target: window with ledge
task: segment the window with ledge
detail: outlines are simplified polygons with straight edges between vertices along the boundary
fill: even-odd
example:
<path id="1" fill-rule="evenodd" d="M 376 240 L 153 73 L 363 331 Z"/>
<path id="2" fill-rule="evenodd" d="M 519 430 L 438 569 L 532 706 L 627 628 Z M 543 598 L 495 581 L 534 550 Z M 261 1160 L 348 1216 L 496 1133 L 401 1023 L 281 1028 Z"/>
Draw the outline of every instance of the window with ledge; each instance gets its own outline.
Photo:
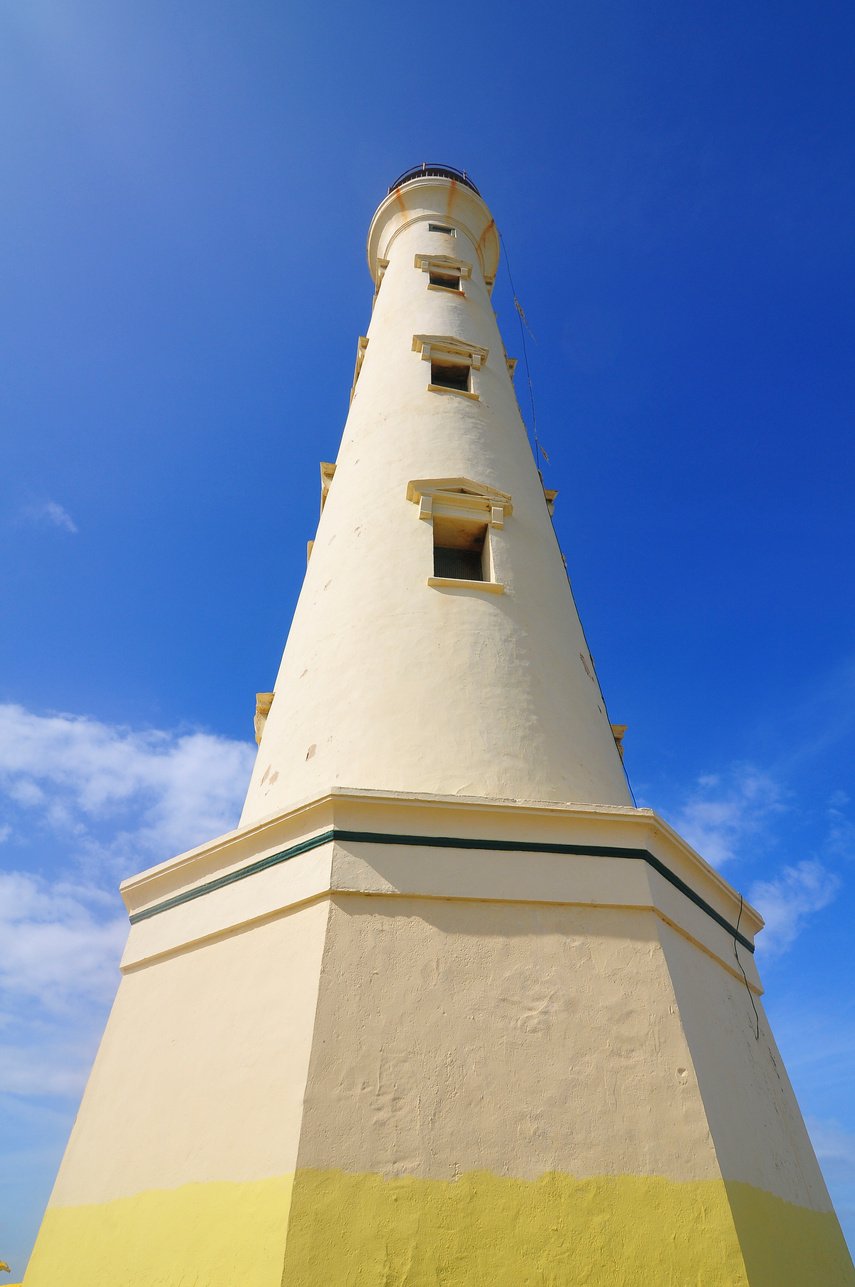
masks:
<path id="1" fill-rule="evenodd" d="M 472 264 L 446 255 L 420 253 L 415 256 L 415 266 L 428 274 L 428 288 L 436 290 L 450 290 L 464 295 L 464 282 L 470 280 L 472 275 Z"/>
<path id="2" fill-rule="evenodd" d="M 474 373 L 480 371 L 487 359 L 488 350 L 484 348 L 453 337 L 416 335 L 413 339 L 413 350 L 419 354 L 423 360 L 430 363 L 430 381 L 427 387 L 430 392 L 450 393 L 476 400 L 479 395 L 473 384 Z"/>
<path id="3" fill-rule="evenodd" d="M 452 237 L 456 236 L 456 229 L 452 227 L 428 222 L 428 232 L 444 234 Z"/>
<path id="4" fill-rule="evenodd" d="M 460 276 L 449 273 L 444 273 L 437 271 L 431 271 L 429 274 L 429 285 L 440 288 L 457 292 L 461 292 L 461 281 Z"/>
<path id="5" fill-rule="evenodd" d="M 451 362 L 446 360 L 431 360 L 430 387 L 454 390 L 460 392 L 471 392 L 471 368 L 468 364 Z"/>
<path id="6" fill-rule="evenodd" d="M 488 532 L 487 524 L 463 518 L 458 519 L 438 515 L 433 519 L 434 577 L 458 580 L 483 582 L 489 579 L 485 574 L 484 563 L 485 545 Z"/>
<path id="7" fill-rule="evenodd" d="M 458 591 L 467 589 L 502 594 L 506 590 L 497 572 L 497 559 L 501 570 L 501 547 L 494 544 L 494 537 L 505 526 L 505 518 L 514 512 L 510 495 L 463 477 L 414 480 L 407 485 L 407 499 L 418 505 L 418 518 L 430 523 L 432 531 L 433 575 L 427 577 L 427 584 L 433 588 Z"/>

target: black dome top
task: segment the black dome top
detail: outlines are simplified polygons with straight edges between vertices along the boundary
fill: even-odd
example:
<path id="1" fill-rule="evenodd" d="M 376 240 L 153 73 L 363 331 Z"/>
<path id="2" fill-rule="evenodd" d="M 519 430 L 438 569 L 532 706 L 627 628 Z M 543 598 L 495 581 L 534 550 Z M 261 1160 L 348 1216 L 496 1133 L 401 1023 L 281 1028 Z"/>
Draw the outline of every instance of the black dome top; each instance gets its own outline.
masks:
<path id="1" fill-rule="evenodd" d="M 403 184 L 411 180 L 424 177 L 443 177 L 452 179 L 466 186 L 480 196 L 478 188 L 466 173 L 452 166 L 430 163 L 423 163 L 419 166 L 412 167 L 400 175 L 389 188 L 390 193 Z"/>

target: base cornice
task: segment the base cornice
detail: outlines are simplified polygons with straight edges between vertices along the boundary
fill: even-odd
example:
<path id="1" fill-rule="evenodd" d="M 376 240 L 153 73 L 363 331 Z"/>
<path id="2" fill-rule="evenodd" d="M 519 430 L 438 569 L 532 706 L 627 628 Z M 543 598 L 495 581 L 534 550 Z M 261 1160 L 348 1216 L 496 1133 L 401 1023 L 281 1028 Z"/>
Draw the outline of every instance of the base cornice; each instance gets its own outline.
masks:
<path id="1" fill-rule="evenodd" d="M 648 809 L 383 792 L 340 788 L 257 825 L 237 830 L 126 881 L 121 888 L 133 929 L 122 966 L 127 968 L 321 897 L 354 893 L 412 897 L 648 908 L 733 970 L 736 944 L 752 955 L 761 917 L 668 824 Z M 744 961 L 752 988 L 761 990 L 750 955 Z"/>

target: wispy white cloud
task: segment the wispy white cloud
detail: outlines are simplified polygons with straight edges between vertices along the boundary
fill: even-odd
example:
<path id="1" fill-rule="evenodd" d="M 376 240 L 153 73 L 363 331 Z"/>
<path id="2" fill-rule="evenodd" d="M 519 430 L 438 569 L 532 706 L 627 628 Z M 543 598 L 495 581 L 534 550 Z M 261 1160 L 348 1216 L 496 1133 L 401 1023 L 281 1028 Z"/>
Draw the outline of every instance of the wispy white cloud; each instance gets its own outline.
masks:
<path id="1" fill-rule="evenodd" d="M 757 944 L 766 956 L 780 955 L 789 949 L 810 918 L 831 904 L 841 887 L 841 879 L 828 862 L 855 852 L 855 830 L 846 812 L 848 798 L 839 790 L 831 798 L 823 820 L 826 836 L 820 845 L 814 842 L 782 863 L 779 855 L 792 855 L 794 825 L 804 821 L 796 801 L 775 773 L 749 764 L 735 764 L 721 772 L 699 775 L 682 803 L 670 814 L 676 828 L 706 859 L 719 868 L 728 864 L 766 868 L 762 877 L 755 876 L 747 895 L 763 915 L 767 925 Z M 778 862 L 770 866 L 770 859 L 777 854 Z"/>
<path id="2" fill-rule="evenodd" d="M 843 790 L 837 790 L 830 797 L 827 810 L 828 834 L 825 849 L 829 854 L 850 859 L 855 853 L 855 823 L 846 811 L 851 799 Z"/>
<path id="3" fill-rule="evenodd" d="M 685 802 L 677 811 L 673 819 L 678 830 L 700 854 L 715 866 L 724 865 L 740 855 L 747 841 L 757 836 L 768 823 L 771 816 L 782 813 L 786 808 L 781 787 L 771 775 L 750 765 L 735 765 L 722 774 L 706 774 L 699 777 Z"/>
<path id="4" fill-rule="evenodd" d="M 837 1214 L 849 1236 L 851 1248 L 853 1224 L 855 1217 L 855 1133 L 836 1120 L 808 1117 L 806 1124 L 826 1181 L 831 1189 Z"/>
<path id="5" fill-rule="evenodd" d="M 855 654 L 845 657 L 826 674 L 811 674 L 780 713 L 780 723 L 776 724 L 775 734 L 780 751 L 776 758 L 776 768 L 788 778 L 819 762 L 836 748 L 850 744 L 855 730 Z"/>
<path id="6" fill-rule="evenodd" d="M 135 864 L 162 860 L 234 826 L 251 768 L 254 751 L 250 744 L 200 732 L 139 731 L 69 714 L 37 715 L 17 705 L 0 705 L 0 802 L 6 805 L 0 824 L 34 836 L 50 833 L 75 841 L 75 859 L 125 874 Z"/>
<path id="7" fill-rule="evenodd" d="M 837 1121 L 812 1117 L 807 1119 L 806 1123 L 818 1158 L 824 1166 L 841 1166 L 848 1169 L 853 1180 L 855 1180 L 855 1132 L 846 1129 Z"/>
<path id="8" fill-rule="evenodd" d="M 120 877 L 234 827 L 255 752 L 251 745 L 199 731 L 136 730 L 70 714 L 39 715 L 15 705 L 0 705 L 0 831 L 5 839 L 6 870 L 0 869 L 0 989 L 0 1092 L 18 1096 L 78 1096 L 118 980 L 117 965 L 127 933 L 127 921 L 116 887 Z"/>
<path id="9" fill-rule="evenodd" d="M 36 1002 L 47 1011 L 65 1013 L 72 997 L 77 1003 L 92 999 L 100 1002 L 116 986 L 115 966 L 128 929 L 117 895 L 64 882 L 55 883 L 20 872 L 0 872 L 0 941 L 4 944 L 0 959 L 0 997 L 7 1003 Z"/>
<path id="10" fill-rule="evenodd" d="M 790 947 L 810 916 L 828 906 L 838 893 L 841 883 L 840 878 L 817 860 L 804 860 L 793 865 L 784 867 L 780 874 L 773 879 L 754 881 L 749 890 L 749 900 L 758 908 L 766 923 L 765 929 L 758 942 L 758 947 L 767 955 L 781 954 Z"/>
<path id="11" fill-rule="evenodd" d="M 0 705 L 0 1084 L 0 1176 L 14 1177 L 14 1187 L 0 1181 L 0 1203 L 11 1230 L 32 1217 L 31 1200 L 17 1197 L 23 1181 L 46 1193 L 90 1068 L 119 979 L 118 962 L 129 927 L 117 889 L 118 879 L 235 826 L 255 752 L 251 744 L 192 730 L 138 730 L 70 714 L 39 715 L 17 705 Z M 19 1236 L 18 1258 L 23 1266 L 30 1232 Z M 8 1237 L 4 1254 L 14 1254 Z"/>
<path id="12" fill-rule="evenodd" d="M 46 1099 L 59 1100 L 77 1100 L 83 1091 L 106 1015 L 107 1005 L 96 1011 L 76 1009 L 73 1016 L 68 1014 L 64 1026 L 57 1023 L 51 1027 L 18 1028 L 12 1040 L 7 1039 L 0 1048 L 0 1096 L 14 1096 L 16 1101 L 7 1108 L 8 1113 L 17 1115 L 21 1111 L 20 1104 L 29 1101 L 36 1117 L 41 1115 L 41 1105 L 31 1101 Z M 3 1148 L 0 1153 L 6 1169 L 7 1156 Z M 50 1114 L 51 1108 L 48 1103 L 43 1110 Z"/>
<path id="13" fill-rule="evenodd" d="M 51 526 L 75 535 L 79 530 L 77 525 L 67 510 L 60 504 L 52 500 L 46 500 L 41 502 L 27 506 L 21 511 L 21 516 L 25 521 L 35 524 Z"/>
<path id="14" fill-rule="evenodd" d="M 106 1012 L 118 980 L 117 965 L 128 927 L 117 893 L 60 880 L 50 881 L 18 870 L 0 873 L 0 1026 L 4 1034 L 0 1049 L 0 1094 L 29 1097 L 78 1095 L 82 1087 Z"/>

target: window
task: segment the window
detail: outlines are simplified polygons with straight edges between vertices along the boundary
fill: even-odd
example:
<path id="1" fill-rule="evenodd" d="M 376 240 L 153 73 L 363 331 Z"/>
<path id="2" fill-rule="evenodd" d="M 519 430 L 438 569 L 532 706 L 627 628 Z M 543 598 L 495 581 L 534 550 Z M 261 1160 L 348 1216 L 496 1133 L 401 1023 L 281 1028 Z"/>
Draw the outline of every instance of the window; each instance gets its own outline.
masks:
<path id="1" fill-rule="evenodd" d="M 488 530 L 487 524 L 460 518 L 437 515 L 433 521 L 434 561 L 434 577 L 457 580 L 483 582 L 487 580 L 484 569 L 485 544 Z"/>
<path id="2" fill-rule="evenodd" d="M 413 349 L 422 359 L 430 364 L 430 381 L 427 387 L 430 392 L 450 393 L 477 401 L 479 396 L 477 389 L 473 387 L 473 372 L 480 372 L 486 362 L 488 355 L 487 349 L 455 337 L 443 336 L 415 335 L 413 339 Z"/>
<path id="3" fill-rule="evenodd" d="M 445 592 L 474 591 L 502 594 L 506 591 L 500 573 L 502 565 L 502 530 L 513 509 L 510 495 L 464 477 L 414 480 L 407 484 L 407 499 L 418 506 L 418 519 L 430 525 L 434 573 L 427 578 L 428 586 Z"/>
<path id="4" fill-rule="evenodd" d="M 429 222 L 428 227 L 429 232 L 439 233 L 451 236 L 456 236 L 456 229 L 451 227 Z"/>
<path id="5" fill-rule="evenodd" d="M 432 286 L 455 291 L 459 293 L 461 290 L 461 283 L 459 274 L 445 273 L 438 271 L 431 271 L 429 274 L 429 284 Z"/>
<path id="6" fill-rule="evenodd" d="M 429 286 L 440 289 L 450 289 L 464 294 L 464 282 L 470 281 L 472 277 L 472 263 L 446 255 L 424 253 L 420 252 L 415 255 L 414 263 L 416 268 L 427 273 L 429 278 Z"/>
<path id="7" fill-rule="evenodd" d="M 471 369 L 468 364 L 448 362 L 439 360 L 431 360 L 431 368 L 430 385 L 434 387 L 449 389 L 461 392 L 470 392 L 471 374 Z"/>

